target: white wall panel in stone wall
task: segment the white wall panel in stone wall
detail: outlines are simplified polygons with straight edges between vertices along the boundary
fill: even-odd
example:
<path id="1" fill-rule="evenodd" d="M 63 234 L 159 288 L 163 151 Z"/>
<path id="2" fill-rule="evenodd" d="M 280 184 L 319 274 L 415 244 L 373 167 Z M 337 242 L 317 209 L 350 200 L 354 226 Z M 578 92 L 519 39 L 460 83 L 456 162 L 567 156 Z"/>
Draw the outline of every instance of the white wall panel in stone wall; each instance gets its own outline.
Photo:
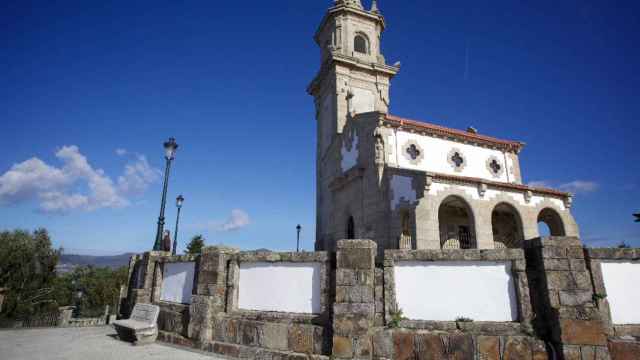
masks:
<path id="1" fill-rule="evenodd" d="M 511 273 L 511 267 L 509 262 L 486 262 L 462 261 L 432 262 L 402 261 L 395 264 L 395 276 L 396 300 L 405 317 L 415 320 L 451 321 L 459 317 L 466 317 L 478 321 L 516 321 L 518 316 L 515 286 Z"/>
<path id="2" fill-rule="evenodd" d="M 238 305 L 240 309 L 250 310 L 304 313 L 317 313 L 321 312 L 320 293 L 320 263 L 277 263 L 257 262 L 255 263 L 240 263 Z"/>
<path id="3" fill-rule="evenodd" d="M 510 182 L 514 182 L 515 178 L 512 173 L 507 174 L 505 160 L 504 154 L 500 151 L 443 139 L 402 131 L 396 131 L 396 140 L 395 138 L 398 167 L 416 170 L 479 178 L 495 181 Z M 423 149 L 424 157 L 418 164 L 413 164 L 405 155 L 406 149 L 405 145 L 411 141 L 415 142 Z M 454 170 L 453 166 L 447 161 L 449 152 L 454 148 L 458 149 L 464 156 L 466 163 L 461 172 Z M 487 167 L 487 160 L 493 155 L 499 162 L 503 169 L 499 177 L 494 177 Z"/>
<path id="4" fill-rule="evenodd" d="M 190 304 L 193 286 L 195 265 L 195 262 L 181 262 L 179 263 L 165 263 L 164 266 L 163 280 L 162 284 L 161 299 L 163 301 Z"/>
<path id="5" fill-rule="evenodd" d="M 640 287 L 636 285 L 639 278 L 640 280 L 640 263 L 636 263 L 620 261 L 603 261 L 601 264 L 603 278 L 611 313 L 613 324 L 640 324 Z"/>

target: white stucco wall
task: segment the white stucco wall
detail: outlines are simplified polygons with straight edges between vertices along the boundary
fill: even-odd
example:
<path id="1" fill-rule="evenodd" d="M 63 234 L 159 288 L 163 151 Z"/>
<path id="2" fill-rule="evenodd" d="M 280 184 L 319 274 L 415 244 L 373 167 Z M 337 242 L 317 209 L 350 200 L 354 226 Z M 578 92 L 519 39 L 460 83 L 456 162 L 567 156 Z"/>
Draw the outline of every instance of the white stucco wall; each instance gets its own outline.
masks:
<path id="1" fill-rule="evenodd" d="M 161 293 L 161 301 L 190 304 L 193 286 L 195 265 L 195 262 L 183 262 L 179 263 L 165 263 L 164 266 L 163 279 Z"/>
<path id="2" fill-rule="evenodd" d="M 350 148 L 349 149 L 345 140 L 341 149 L 342 160 L 341 158 L 341 168 L 343 172 L 348 170 L 357 164 L 358 152 L 358 137 L 356 133 L 353 134 L 353 140 Z"/>
<path id="3" fill-rule="evenodd" d="M 601 264 L 603 279 L 607 295 L 607 299 L 609 303 L 612 320 L 613 324 L 640 324 L 640 288 L 635 284 L 640 278 L 640 263 L 636 263 L 621 261 L 603 261 Z"/>
<path id="4" fill-rule="evenodd" d="M 258 262 L 256 263 L 240 263 L 238 308 L 248 310 L 273 311 L 303 313 L 317 313 L 321 312 L 320 293 L 320 263 L 276 263 Z"/>
<path id="5" fill-rule="evenodd" d="M 512 173 L 508 173 L 512 167 L 505 163 L 505 154 L 501 151 L 423 135 L 402 131 L 395 130 L 394 133 L 395 154 L 393 155 L 397 167 L 415 170 L 462 176 L 479 178 L 493 181 L 510 182 L 515 182 L 516 176 Z M 405 146 L 410 141 L 416 142 L 423 150 L 424 158 L 417 164 L 412 164 L 405 154 L 406 149 Z M 450 151 L 455 148 L 461 151 L 467 163 L 461 171 L 455 171 L 453 167 L 447 160 Z M 499 177 L 494 177 L 488 169 L 486 165 L 487 161 L 493 155 L 501 166 L 503 170 Z"/>
<path id="6" fill-rule="evenodd" d="M 391 199 L 390 204 L 392 211 L 399 205 L 402 200 L 406 201 L 415 202 L 417 198 L 416 192 L 413 188 L 412 183 L 412 177 L 403 176 L 397 175 L 393 175 L 390 182 L 391 192 Z"/>
<path id="7" fill-rule="evenodd" d="M 470 261 L 432 262 L 402 261 L 395 264 L 395 276 L 396 300 L 405 317 L 415 320 L 452 321 L 459 317 L 466 317 L 478 321 L 516 321 L 518 316 L 516 295 L 514 282 L 512 278 L 510 262 L 476 262 Z"/>

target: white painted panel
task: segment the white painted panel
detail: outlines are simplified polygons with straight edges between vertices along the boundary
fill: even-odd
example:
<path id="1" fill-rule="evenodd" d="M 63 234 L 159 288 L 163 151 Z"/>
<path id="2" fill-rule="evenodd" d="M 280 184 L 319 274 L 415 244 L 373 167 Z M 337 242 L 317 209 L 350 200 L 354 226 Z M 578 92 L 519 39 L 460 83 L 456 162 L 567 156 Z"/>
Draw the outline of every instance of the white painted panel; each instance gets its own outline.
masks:
<path id="1" fill-rule="evenodd" d="M 195 262 L 181 262 L 179 263 L 164 263 L 164 270 L 161 294 L 161 301 L 189 304 L 190 305 L 194 279 Z"/>
<path id="2" fill-rule="evenodd" d="M 375 102 L 374 95 L 371 91 L 354 87 L 350 90 L 353 92 L 352 104 L 353 108 L 352 111 L 356 114 L 364 113 L 374 111 L 375 106 Z"/>
<path id="3" fill-rule="evenodd" d="M 320 313 L 320 263 L 277 263 L 257 262 L 255 263 L 240 263 L 238 308 L 249 310 L 272 311 L 302 313 Z"/>
<path id="4" fill-rule="evenodd" d="M 460 261 L 432 262 L 402 261 L 395 264 L 395 276 L 396 300 L 406 318 L 417 320 L 453 321 L 458 317 L 466 317 L 478 321 L 516 321 L 518 316 L 516 293 L 511 273 L 511 267 L 509 262 L 488 262 Z"/>
<path id="5" fill-rule="evenodd" d="M 603 261 L 601 264 L 603 278 L 611 313 L 613 324 L 640 324 L 640 287 L 633 284 L 640 279 L 640 263 L 636 263 L 621 261 Z"/>
<path id="6" fill-rule="evenodd" d="M 438 138 L 402 131 L 396 131 L 396 140 L 398 167 L 416 170 L 479 178 L 494 181 L 508 182 L 506 171 L 510 170 L 506 167 L 504 154 L 500 151 Z M 423 149 L 424 157 L 417 165 L 412 163 L 404 154 L 406 150 L 405 145 L 410 141 L 414 141 Z M 455 171 L 453 167 L 447 160 L 448 154 L 454 148 L 460 150 L 466 160 L 466 164 L 460 172 Z M 499 177 L 494 177 L 488 169 L 486 163 L 491 156 L 495 156 L 503 168 L 507 168 L 503 171 Z M 515 176 L 511 174 L 509 176 L 512 180 Z"/>

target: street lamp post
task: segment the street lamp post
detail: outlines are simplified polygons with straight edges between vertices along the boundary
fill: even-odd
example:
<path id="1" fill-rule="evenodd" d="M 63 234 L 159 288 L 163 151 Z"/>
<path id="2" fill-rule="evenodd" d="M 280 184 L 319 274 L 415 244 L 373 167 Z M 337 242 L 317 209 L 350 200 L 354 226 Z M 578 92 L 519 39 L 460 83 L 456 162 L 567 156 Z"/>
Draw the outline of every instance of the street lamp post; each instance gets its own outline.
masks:
<path id="1" fill-rule="evenodd" d="M 175 154 L 179 144 L 176 143 L 174 138 L 169 138 L 169 140 L 164 143 L 165 154 L 166 164 L 165 168 L 164 181 L 161 204 L 160 214 L 158 220 L 156 237 L 153 249 L 155 251 L 161 251 L 162 238 L 164 227 L 164 214 L 165 208 L 169 174 L 170 170 L 171 162 L 175 157 Z"/>
<path id="2" fill-rule="evenodd" d="M 297 233 L 297 241 L 296 252 L 299 252 L 299 245 L 300 237 L 301 225 L 298 224 L 296 227 Z"/>
<path id="3" fill-rule="evenodd" d="M 176 255 L 177 244 L 178 230 L 179 221 L 181 208 L 183 203 L 184 199 L 182 195 L 179 195 L 176 199 L 177 215 L 175 228 L 174 235 L 174 239 L 173 246 L 172 255 Z"/>

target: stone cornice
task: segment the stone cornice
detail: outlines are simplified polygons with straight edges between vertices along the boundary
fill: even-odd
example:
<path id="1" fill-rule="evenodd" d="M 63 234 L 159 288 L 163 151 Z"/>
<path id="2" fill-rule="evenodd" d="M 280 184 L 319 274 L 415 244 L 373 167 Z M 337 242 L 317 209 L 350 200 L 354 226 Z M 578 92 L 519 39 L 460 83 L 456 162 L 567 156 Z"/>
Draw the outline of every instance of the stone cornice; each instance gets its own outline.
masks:
<path id="1" fill-rule="evenodd" d="M 307 92 L 313 96 L 315 89 L 322 80 L 327 72 L 329 72 L 332 66 L 336 63 L 345 64 L 351 67 L 355 67 L 362 70 L 377 73 L 383 73 L 387 75 L 391 78 L 395 76 L 399 72 L 400 68 L 398 67 L 385 64 L 369 62 L 363 62 L 358 58 L 344 55 L 334 51 L 329 59 L 325 61 L 320 70 L 316 75 L 307 88 Z"/>
<path id="2" fill-rule="evenodd" d="M 504 140 L 451 128 L 404 118 L 392 115 L 387 115 L 384 122 L 394 127 L 412 129 L 420 132 L 424 132 L 431 135 L 442 136 L 465 142 L 476 143 L 493 147 L 510 152 L 519 153 L 525 144 L 522 142 L 508 140 Z"/>
<path id="3" fill-rule="evenodd" d="M 383 32 L 386 26 L 385 23 L 384 18 L 381 14 L 377 13 L 372 13 L 363 9 L 358 8 L 345 5 L 340 5 L 329 8 L 321 21 L 314 35 L 314 40 L 319 44 L 318 37 L 324 28 L 327 22 L 330 18 L 338 13 L 349 13 L 371 20 L 375 21 L 379 23 Z"/>
<path id="4" fill-rule="evenodd" d="M 524 192 L 530 191 L 533 194 L 549 195 L 561 198 L 562 199 L 570 198 L 572 195 L 569 193 L 553 189 L 535 187 L 531 187 L 526 185 L 494 181 L 478 178 L 453 175 L 444 174 L 440 173 L 424 172 L 426 176 L 430 176 L 434 180 L 442 182 L 446 182 L 467 185 L 476 185 L 485 184 L 489 187 L 506 190 L 516 190 Z"/>

